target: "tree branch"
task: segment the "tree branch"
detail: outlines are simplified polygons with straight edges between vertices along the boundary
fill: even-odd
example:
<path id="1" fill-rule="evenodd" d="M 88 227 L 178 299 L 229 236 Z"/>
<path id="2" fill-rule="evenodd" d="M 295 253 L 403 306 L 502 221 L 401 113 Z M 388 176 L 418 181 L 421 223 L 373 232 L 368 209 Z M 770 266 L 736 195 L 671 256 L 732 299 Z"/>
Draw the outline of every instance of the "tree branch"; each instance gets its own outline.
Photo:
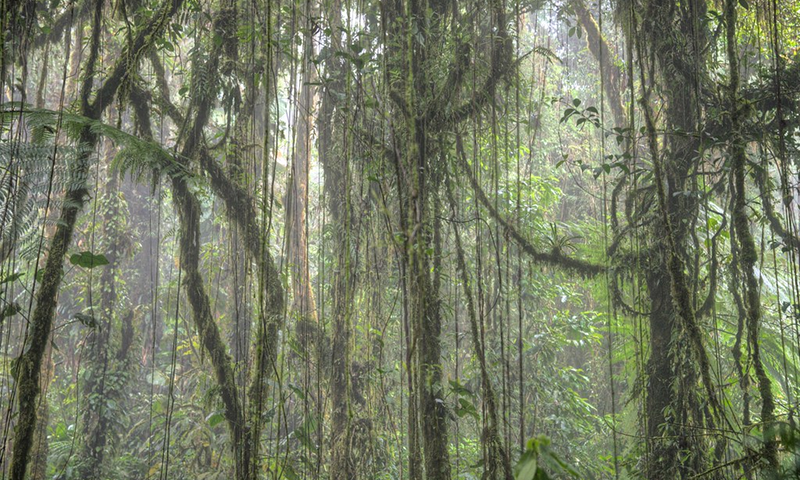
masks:
<path id="1" fill-rule="evenodd" d="M 460 135 L 456 135 L 456 158 L 459 165 L 468 179 L 476 196 L 491 215 L 505 230 L 512 239 L 536 262 L 556 266 L 579 273 L 586 276 L 595 276 L 605 271 L 605 267 L 582 260 L 565 256 L 557 247 L 548 252 L 541 252 L 535 247 L 508 221 L 501 215 L 488 198 L 472 173 L 468 164 Z"/>
<path id="2" fill-rule="evenodd" d="M 91 113 L 96 114 L 103 111 L 112 101 L 116 92 L 142 57 L 147 52 L 157 36 L 162 32 L 171 18 L 182 6 L 184 0 L 170 0 L 170 3 L 164 5 L 155 18 L 140 31 L 131 44 L 127 45 L 105 82 L 97 91 L 95 99 L 89 106 L 87 116 L 95 118 Z"/>

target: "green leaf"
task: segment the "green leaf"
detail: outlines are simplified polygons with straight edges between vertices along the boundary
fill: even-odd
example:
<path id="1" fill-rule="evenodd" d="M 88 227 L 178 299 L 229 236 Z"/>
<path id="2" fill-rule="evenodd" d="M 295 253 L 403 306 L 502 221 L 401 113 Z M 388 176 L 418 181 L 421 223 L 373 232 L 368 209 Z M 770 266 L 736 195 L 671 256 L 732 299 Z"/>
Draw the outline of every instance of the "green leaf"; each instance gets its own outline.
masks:
<path id="1" fill-rule="evenodd" d="M 18 380 L 19 370 L 19 365 L 21 358 L 22 357 L 16 357 L 12 359 L 11 358 L 10 367 L 10 372 L 12 376 L 13 379 Z"/>
<path id="2" fill-rule="evenodd" d="M 534 480 L 538 469 L 536 455 L 529 451 L 522 455 L 516 467 L 516 480 Z"/>
<path id="3" fill-rule="evenodd" d="M 301 400 L 305 400 L 305 394 L 304 390 L 294 385 L 290 384 L 289 383 L 289 387 Z"/>
<path id="4" fill-rule="evenodd" d="M 223 415 L 219 412 L 214 412 L 207 417 L 206 420 L 210 427 L 214 427 L 223 421 L 224 419 Z"/>
<path id="5" fill-rule="evenodd" d="M 457 380 L 448 380 L 452 391 L 460 395 L 469 396 L 475 395 L 469 389 L 465 387 Z"/>
<path id="6" fill-rule="evenodd" d="M 101 266 L 110 264 L 108 260 L 103 254 L 97 255 L 87 251 L 85 251 L 78 254 L 74 254 L 70 256 L 69 260 L 71 264 L 85 268 L 90 269 Z"/>
<path id="7" fill-rule="evenodd" d="M 357 55 L 363 50 L 363 47 L 357 42 L 353 42 L 355 43 L 350 44 L 349 48 Z"/>
<path id="8" fill-rule="evenodd" d="M 290 464 L 287 464 L 282 473 L 283 474 L 282 476 L 288 480 L 299 480 L 300 478 L 294 469 Z"/>
<path id="9" fill-rule="evenodd" d="M 459 398 L 458 401 L 460 406 L 456 407 L 456 413 L 458 416 L 463 418 L 464 416 L 469 415 L 473 417 L 476 421 L 480 419 L 476 408 L 473 403 L 468 400 L 464 398 Z"/>
<path id="10" fill-rule="evenodd" d="M 551 478 L 547 473 L 546 471 L 540 468 L 538 468 L 535 475 L 534 480 L 551 480 Z"/>
<path id="11" fill-rule="evenodd" d="M 17 272 L 12 274 L 11 274 L 0 279 L 0 284 L 3 284 L 14 281 L 22 277 L 24 273 Z"/>
<path id="12" fill-rule="evenodd" d="M 7 318 L 11 317 L 15 315 L 21 311 L 21 308 L 19 304 L 15 302 L 12 302 L 4 307 L 0 312 L 0 323 Z"/>

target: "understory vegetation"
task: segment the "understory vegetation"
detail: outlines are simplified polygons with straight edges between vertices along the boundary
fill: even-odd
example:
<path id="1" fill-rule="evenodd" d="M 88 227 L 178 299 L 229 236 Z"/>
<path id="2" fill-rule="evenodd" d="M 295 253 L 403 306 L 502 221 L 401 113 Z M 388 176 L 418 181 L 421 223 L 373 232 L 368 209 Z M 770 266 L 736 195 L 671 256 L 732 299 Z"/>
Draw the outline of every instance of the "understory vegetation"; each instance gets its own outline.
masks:
<path id="1" fill-rule="evenodd" d="M 0 421 L 0 476 L 13 480 L 132 479 L 526 480 L 561 479 L 800 479 L 800 151 L 800 1 L 788 0 L 8 0 L 0 2 Z"/>

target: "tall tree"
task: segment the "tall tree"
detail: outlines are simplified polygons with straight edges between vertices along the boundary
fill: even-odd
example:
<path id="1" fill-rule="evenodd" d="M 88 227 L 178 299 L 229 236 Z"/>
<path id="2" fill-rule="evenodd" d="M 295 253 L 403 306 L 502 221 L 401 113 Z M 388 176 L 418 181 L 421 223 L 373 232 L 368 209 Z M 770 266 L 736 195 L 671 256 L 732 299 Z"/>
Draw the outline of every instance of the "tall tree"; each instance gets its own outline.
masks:
<path id="1" fill-rule="evenodd" d="M 106 173 L 109 177 L 99 206 L 103 228 L 97 233 L 100 238 L 96 244 L 109 263 L 101 272 L 99 280 L 99 299 L 98 310 L 91 304 L 87 324 L 91 329 L 88 339 L 88 346 L 83 388 L 84 403 L 81 424 L 83 443 L 76 475 L 84 478 L 98 478 L 108 475 L 106 457 L 113 449 L 118 431 L 115 421 L 123 407 L 130 367 L 129 353 L 133 342 L 133 309 L 119 301 L 123 295 L 118 285 L 118 279 L 123 261 L 133 247 L 125 233 L 127 229 L 127 205 L 118 188 L 119 182 L 118 173 L 112 170 Z M 113 155 L 115 149 L 109 140 L 103 141 L 104 155 Z"/>
<path id="2" fill-rule="evenodd" d="M 314 57 L 314 24 L 315 12 L 310 1 L 306 1 L 302 16 L 304 20 L 301 30 L 303 34 L 303 44 L 302 59 L 300 63 L 300 87 L 294 121 L 295 126 L 294 147 L 292 158 L 291 187 L 288 193 L 287 212 L 289 237 L 288 246 L 288 255 L 290 259 L 292 282 L 293 304 L 292 309 L 298 316 L 299 329 L 303 330 L 306 323 L 316 324 L 317 316 L 316 307 L 309 272 L 307 228 L 308 182 L 312 148 L 311 131 L 316 90 L 315 86 L 316 78 L 312 61 Z"/>
<path id="3" fill-rule="evenodd" d="M 322 97 L 318 127 L 319 135 L 318 146 L 325 177 L 324 187 L 333 230 L 332 236 L 335 260 L 334 279 L 331 291 L 333 302 L 332 320 L 333 328 L 330 353 L 331 367 L 330 384 L 331 410 L 331 478 L 352 479 L 357 478 L 351 456 L 352 434 L 351 369 L 352 355 L 351 340 L 353 301 L 353 291 L 355 272 L 350 263 L 352 226 L 350 151 L 353 147 L 344 139 L 353 137 L 348 131 L 345 114 L 336 100 L 336 95 L 342 95 L 349 77 L 345 66 L 337 56 L 331 54 L 324 63 L 328 79 Z M 331 35 L 329 49 L 334 52 L 342 52 L 342 4 L 335 0 L 328 7 L 326 14 Z"/>
<path id="4" fill-rule="evenodd" d="M 707 444 L 694 435 L 694 428 L 713 426 L 724 414 L 717 399 L 703 337 L 687 277 L 699 273 L 690 271 L 685 259 L 690 256 L 690 231 L 693 218 L 697 217 L 699 203 L 696 196 L 678 193 L 696 188 L 696 172 L 702 157 L 700 135 L 684 132 L 699 132 L 702 127 L 700 94 L 706 80 L 704 54 L 707 42 L 700 19 L 706 10 L 705 2 L 695 1 L 678 4 L 667 1 L 653 0 L 646 3 L 641 18 L 641 29 L 632 3 L 620 3 L 619 8 L 625 13 L 636 50 L 644 93 L 642 101 L 655 189 L 653 203 L 642 202 L 643 206 L 655 204 L 655 209 L 643 208 L 639 218 L 654 214 L 652 231 L 646 252 L 639 260 L 644 267 L 649 302 L 650 356 L 647 366 L 648 383 L 646 411 L 649 458 L 646 468 L 648 478 L 671 478 L 676 472 L 683 477 L 702 472 L 707 457 Z M 663 128 L 668 132 L 662 137 L 657 134 L 650 93 L 657 84 L 666 104 Z M 699 395 L 705 395 L 712 409 L 701 409 Z M 697 392 L 698 381 L 704 389 Z"/>
<path id="5" fill-rule="evenodd" d="M 43 357 L 47 346 L 55 312 L 58 290 L 64 275 L 63 261 L 71 242 L 78 214 L 82 210 L 88 196 L 87 184 L 91 155 L 98 141 L 98 134 L 86 125 L 78 136 L 83 151 L 73 164 L 70 174 L 71 182 L 65 196 L 58 223 L 52 239 L 43 271 L 41 284 L 36 295 L 36 304 L 31 321 L 27 347 L 17 360 L 17 370 L 19 419 L 15 431 L 15 444 L 11 467 L 11 479 L 24 480 L 36 422 L 36 404 L 40 391 L 40 374 Z M 181 6 L 182 0 L 175 0 L 164 5 L 143 27 L 125 48 L 119 60 L 99 88 L 94 87 L 97 64 L 101 46 L 103 2 L 98 0 L 93 9 L 92 32 L 85 72 L 80 92 L 80 111 L 83 116 L 93 120 L 99 120 L 103 112 L 111 103 L 124 80 L 137 67 L 141 54 L 151 47 L 154 36 L 160 34 L 167 25 L 168 21 Z"/>

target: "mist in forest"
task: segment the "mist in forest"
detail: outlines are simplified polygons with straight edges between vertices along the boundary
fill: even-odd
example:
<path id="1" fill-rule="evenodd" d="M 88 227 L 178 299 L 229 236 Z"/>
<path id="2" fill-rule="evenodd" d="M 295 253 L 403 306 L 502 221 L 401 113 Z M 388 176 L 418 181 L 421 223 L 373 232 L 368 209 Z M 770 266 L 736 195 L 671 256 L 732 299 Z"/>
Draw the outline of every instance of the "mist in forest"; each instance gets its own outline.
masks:
<path id="1" fill-rule="evenodd" d="M 800 4 L 795 0 L 392 0 L 251 0 L 21 0 L 2 3 L 0 61 L 0 476 L 13 480 L 133 479 L 322 480 L 800 479 L 800 430 L 796 418 L 800 393 L 800 189 Z"/>

